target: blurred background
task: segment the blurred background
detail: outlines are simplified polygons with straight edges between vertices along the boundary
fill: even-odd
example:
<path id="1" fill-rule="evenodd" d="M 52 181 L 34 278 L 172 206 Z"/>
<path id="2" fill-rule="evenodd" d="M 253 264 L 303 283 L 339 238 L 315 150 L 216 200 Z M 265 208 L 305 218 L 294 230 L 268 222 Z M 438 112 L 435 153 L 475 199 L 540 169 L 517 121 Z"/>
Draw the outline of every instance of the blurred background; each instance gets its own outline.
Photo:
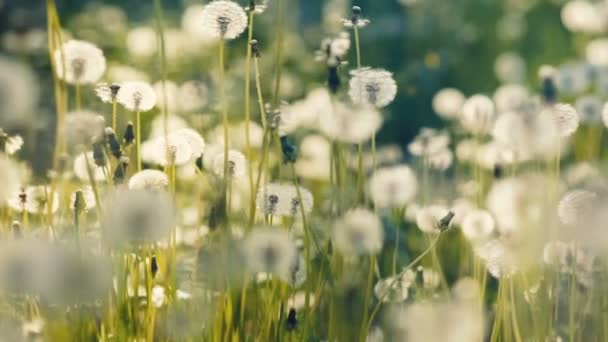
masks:
<path id="1" fill-rule="evenodd" d="M 372 24 L 362 30 L 361 42 L 363 64 L 393 71 L 399 86 L 399 96 L 386 111 L 386 121 L 379 137 L 380 143 L 396 143 L 404 149 L 422 126 L 439 127 L 446 124 L 433 112 L 431 104 L 434 93 L 445 87 L 456 87 L 468 96 L 477 93 L 491 94 L 500 83 L 524 83 L 529 87 L 538 89 L 537 70 L 543 64 L 559 64 L 575 58 L 585 50 L 585 35 L 573 35 L 563 24 L 560 14 L 566 0 L 306 0 L 288 0 L 285 70 L 281 100 L 292 101 L 302 98 L 314 87 L 322 86 L 325 80 L 324 67 L 314 61 L 314 53 L 323 38 L 334 35 L 343 30 L 341 19 L 349 17 L 351 5 L 359 5 Z M 109 62 L 108 81 L 141 75 L 153 83 L 160 79 L 157 54 L 153 34 L 151 43 L 147 42 L 154 27 L 153 2 L 140 0 L 108 0 L 104 1 L 66 0 L 57 2 L 62 23 L 68 36 L 93 42 L 102 48 Z M 52 81 L 46 46 L 46 11 L 40 0 L 0 0 L 0 30 L 2 55 L 8 55 L 31 65 L 37 74 L 40 97 L 36 104 L 36 119 L 24 127 L 14 128 L 27 136 L 36 137 L 34 145 L 25 146 L 24 152 L 32 157 L 36 169 L 43 170 L 48 166 L 53 144 L 54 111 Z M 189 7 L 207 1 L 163 0 L 169 64 L 169 78 L 178 82 L 194 79 L 210 83 L 213 79 L 215 49 L 195 42 L 188 34 L 188 28 L 197 23 L 185 15 Z M 261 43 L 268 76 L 272 71 L 275 9 L 271 0 L 266 14 L 260 17 L 255 36 Z M 245 38 L 231 44 L 229 69 L 238 81 L 242 64 Z M 85 106 L 95 110 L 105 110 L 90 89 L 85 96 Z M 243 84 L 235 82 L 234 91 L 238 94 Z M 232 115 L 241 115 L 237 104 Z"/>

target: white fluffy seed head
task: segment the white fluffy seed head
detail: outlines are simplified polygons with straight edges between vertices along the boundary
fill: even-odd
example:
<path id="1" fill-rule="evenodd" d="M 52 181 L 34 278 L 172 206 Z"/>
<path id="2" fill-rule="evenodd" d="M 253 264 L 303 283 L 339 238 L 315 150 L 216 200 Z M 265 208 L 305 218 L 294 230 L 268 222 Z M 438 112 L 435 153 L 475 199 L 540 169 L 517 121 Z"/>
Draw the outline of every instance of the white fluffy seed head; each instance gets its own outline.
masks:
<path id="1" fill-rule="evenodd" d="M 31 67 L 24 63 L 0 55 L 0 108 L 2 108 L 2 115 L 0 115 L 0 127 L 6 129 L 27 124 L 31 124 L 39 98 L 40 88 L 36 75 Z"/>
<path id="2" fill-rule="evenodd" d="M 423 207 L 418 210 L 416 214 L 416 224 L 420 230 L 426 233 L 432 234 L 436 234 L 440 232 L 439 222 L 449 213 L 449 209 L 442 205 L 435 204 L 429 206 Z"/>
<path id="3" fill-rule="evenodd" d="M 68 83 L 73 84 L 92 84 L 98 82 L 103 75 L 106 69 L 106 60 L 104 56 L 103 51 L 93 44 L 88 42 L 77 40 L 70 40 L 54 51 L 54 58 L 55 70 L 58 77 Z"/>
<path id="4" fill-rule="evenodd" d="M 64 126 L 64 133 L 68 144 L 73 147 L 80 146 L 80 145 L 87 146 L 91 145 L 95 139 L 99 139 L 103 136 L 105 128 L 105 121 L 103 117 L 95 113 L 88 111 L 69 112 L 66 116 Z"/>
<path id="5" fill-rule="evenodd" d="M 352 107 L 338 102 L 334 107 L 334 110 L 324 115 L 319 118 L 319 127 L 322 132 L 332 140 L 350 143 L 360 143 L 369 140 L 380 129 L 382 122 L 382 117 L 375 108 L 368 106 L 360 106 Z"/>
<path id="6" fill-rule="evenodd" d="M 352 76 L 349 85 L 349 95 L 354 104 L 365 104 L 374 106 L 378 108 L 386 107 L 394 100 L 397 93 L 397 85 L 391 72 L 381 69 L 362 68 L 352 72 Z"/>
<path id="7" fill-rule="evenodd" d="M 408 150 L 412 155 L 420 157 L 428 157 L 444 150 L 450 145 L 450 135 L 445 131 L 440 131 L 430 128 L 421 128 L 420 132 L 412 142 L 408 146 Z"/>
<path id="8" fill-rule="evenodd" d="M 245 157 L 241 152 L 234 150 L 229 150 L 228 155 L 228 173 L 229 177 L 236 179 L 241 178 L 245 176 L 247 172 L 247 161 Z M 224 177 L 224 169 L 225 155 L 222 151 L 222 153 L 217 153 L 213 160 L 213 172 L 220 177 Z"/>
<path id="9" fill-rule="evenodd" d="M 297 257 L 297 248 L 286 232 L 281 230 L 270 228 L 257 228 L 246 239 L 244 245 L 244 252 L 248 268 L 252 272 L 263 272 L 272 274 L 283 277 L 289 276 L 293 264 Z"/>
<path id="10" fill-rule="evenodd" d="M 129 189 L 134 190 L 166 190 L 169 182 L 168 177 L 164 172 L 157 170 L 147 169 L 134 174 L 130 179 L 128 185 Z"/>
<path id="11" fill-rule="evenodd" d="M 28 186 L 21 192 L 14 193 L 7 203 L 9 207 L 17 212 L 21 212 L 25 211 L 31 214 L 38 214 L 55 213 L 59 208 L 59 196 L 57 192 L 51 192 L 51 188 L 43 185 L 37 186 Z"/>
<path id="12" fill-rule="evenodd" d="M 140 81 L 130 81 L 121 83 L 117 96 L 117 101 L 127 109 L 134 112 L 145 112 L 149 111 L 155 107 L 157 99 L 156 98 L 156 94 L 154 88 L 146 82 Z"/>
<path id="13" fill-rule="evenodd" d="M 377 208 L 402 208 L 415 198 L 418 187 L 416 176 L 410 167 L 403 165 L 389 167 L 378 169 L 371 177 L 369 181 L 369 187 L 370 195 Z"/>
<path id="14" fill-rule="evenodd" d="M 19 191 L 20 178 L 19 173 L 19 169 L 16 163 L 6 156 L 0 153 L 0 204 L 2 204 L 11 196 Z"/>
<path id="15" fill-rule="evenodd" d="M 578 128 L 580 120 L 580 116 L 574 107 L 568 104 L 557 104 L 542 111 L 545 112 L 552 116 L 556 123 L 561 137 L 568 137 L 572 135 Z"/>
<path id="16" fill-rule="evenodd" d="M 432 105 L 434 110 L 438 115 L 444 119 L 449 120 L 457 118 L 461 111 L 463 105 L 466 99 L 462 92 L 456 89 L 450 88 L 445 88 L 436 93 L 433 98 Z"/>
<path id="17" fill-rule="evenodd" d="M 491 129 L 495 118 L 495 110 L 493 101 L 487 96 L 478 94 L 473 96 L 466 100 L 463 106 L 460 119 L 461 124 L 466 130 L 475 135 L 488 133 Z"/>
<path id="18" fill-rule="evenodd" d="M 379 252 L 382 248 L 384 240 L 384 233 L 381 221 L 374 213 L 366 209 L 351 209 L 341 218 L 334 224 L 333 238 L 334 244 L 338 251 L 347 256 L 373 255 Z"/>
<path id="19" fill-rule="evenodd" d="M 158 137 L 145 142 L 142 146 L 142 159 L 147 162 L 153 164 L 163 166 L 173 165 L 180 166 L 187 164 L 193 159 L 193 150 L 187 138 L 181 134 L 172 133 L 165 137 Z"/>
<path id="20" fill-rule="evenodd" d="M 585 190 L 575 190 L 565 194 L 559 201 L 557 210 L 560 221 L 566 225 L 575 225 L 583 223 L 587 219 L 589 219 L 591 214 L 592 214 L 598 197 L 596 193 Z"/>
<path id="21" fill-rule="evenodd" d="M 467 213 L 462 220 L 461 229 L 465 237 L 474 243 L 478 243 L 487 240 L 491 235 L 494 232 L 495 224 L 494 220 L 490 213 L 484 210 L 476 209 L 467 212 Z"/>
<path id="22" fill-rule="evenodd" d="M 75 176 L 80 180 L 85 183 L 90 181 L 89 174 L 87 168 L 87 161 L 92 175 L 92 179 L 96 182 L 101 182 L 106 180 L 106 174 L 103 168 L 95 164 L 93 156 L 93 152 L 83 152 L 76 156 L 74 160 L 73 171 Z M 106 163 L 105 167 L 109 167 L 106 159 Z"/>
<path id="23" fill-rule="evenodd" d="M 237 38 L 247 27 L 248 20 L 247 15 L 243 8 L 238 4 L 236 2 L 224 0 L 217 0 L 211 2 L 203 8 L 201 22 L 206 32 L 211 36 L 215 38 L 226 39 L 228 40 Z"/>
<path id="24" fill-rule="evenodd" d="M 314 200 L 312 193 L 306 189 L 301 187 L 299 188 L 300 196 L 298 196 L 298 190 L 295 186 L 288 184 L 270 183 L 263 187 L 257 194 L 256 203 L 257 207 L 266 215 L 285 216 L 294 216 L 299 215 L 301 208 L 303 207 L 305 213 L 309 213 L 313 210 Z M 302 202 L 300 202 L 300 197 L 301 196 Z"/>

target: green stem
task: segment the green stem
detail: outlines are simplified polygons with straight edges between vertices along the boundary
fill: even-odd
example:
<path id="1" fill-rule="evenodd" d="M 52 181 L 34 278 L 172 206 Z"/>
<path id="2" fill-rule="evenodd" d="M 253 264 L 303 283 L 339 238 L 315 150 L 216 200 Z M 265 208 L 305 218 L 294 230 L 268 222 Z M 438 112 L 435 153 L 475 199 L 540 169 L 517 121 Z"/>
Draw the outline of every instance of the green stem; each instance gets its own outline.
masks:
<path id="1" fill-rule="evenodd" d="M 251 63 L 252 55 L 251 42 L 253 39 L 254 17 L 254 11 L 249 11 L 248 34 L 246 58 L 245 70 L 245 133 L 246 153 L 248 162 L 248 176 L 250 195 L 251 208 L 255 209 L 255 202 L 256 194 L 254 191 L 254 185 L 252 169 L 252 154 L 250 132 L 251 110 L 251 101 L 250 97 L 251 87 Z M 250 216 L 253 215 L 250 211 Z"/>
<path id="2" fill-rule="evenodd" d="M 141 112 L 138 110 L 136 113 L 136 152 L 137 166 L 137 170 L 138 172 L 142 170 L 141 151 Z"/>

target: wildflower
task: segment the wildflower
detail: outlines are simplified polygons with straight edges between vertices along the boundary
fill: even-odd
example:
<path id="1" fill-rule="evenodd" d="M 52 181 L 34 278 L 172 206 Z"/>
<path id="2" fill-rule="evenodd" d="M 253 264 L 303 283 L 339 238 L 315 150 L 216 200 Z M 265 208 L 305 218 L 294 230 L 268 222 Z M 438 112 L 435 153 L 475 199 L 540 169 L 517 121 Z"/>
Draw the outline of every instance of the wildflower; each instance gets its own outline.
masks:
<path id="1" fill-rule="evenodd" d="M 379 280 L 374 287 L 374 294 L 378 300 L 387 303 L 389 302 L 396 303 L 404 302 L 408 297 L 409 289 L 413 284 L 415 276 L 414 276 L 410 269 L 406 272 L 400 273 L 400 274 L 382 279 Z"/>
<path id="2" fill-rule="evenodd" d="M 133 144 L 136 139 L 136 136 L 134 124 L 132 121 L 128 121 L 124 132 L 123 141 L 125 146 L 129 146 Z"/>
<path id="3" fill-rule="evenodd" d="M 166 299 L 165 292 L 165 288 L 161 286 L 157 285 L 155 285 L 152 289 L 151 297 L 151 301 L 153 305 L 157 308 L 158 308 L 162 307 L 165 303 Z"/>
<path id="4" fill-rule="evenodd" d="M 554 119 L 558 127 L 559 132 L 561 137 L 567 137 L 573 134 L 577 129 L 579 125 L 580 117 L 577 111 L 571 105 L 565 104 L 557 104 L 553 106 L 546 109 L 545 112 L 551 115 Z"/>
<path id="5" fill-rule="evenodd" d="M 451 88 L 445 88 L 436 93 L 432 101 L 432 105 L 433 109 L 438 115 L 444 119 L 450 120 L 457 118 L 461 111 L 463 105 L 466 100 L 464 95 L 459 90 Z"/>
<path id="6" fill-rule="evenodd" d="M 156 106 L 159 108 L 164 108 L 166 107 L 169 112 L 178 112 L 180 107 L 179 98 L 179 87 L 175 82 L 171 81 L 157 81 L 153 86 L 156 96 Z"/>
<path id="7" fill-rule="evenodd" d="M 217 0 L 209 3 L 203 8 L 201 21 L 209 35 L 216 38 L 231 40 L 237 38 L 247 27 L 248 18 L 242 7 L 235 2 L 224 0 Z"/>
<path id="8" fill-rule="evenodd" d="M 95 88 L 95 94 L 102 102 L 107 103 L 113 103 L 116 98 L 119 88 L 120 90 L 120 85 L 116 84 L 112 84 L 110 85 L 104 82 L 98 84 Z"/>
<path id="9" fill-rule="evenodd" d="M 288 283 L 295 288 L 299 287 L 305 282 L 307 273 L 307 265 L 304 257 L 302 252 L 298 252 L 296 257 L 294 258 L 291 266 L 290 267 L 287 275 L 283 275 L 284 280 Z"/>
<path id="10" fill-rule="evenodd" d="M 297 250 L 294 244 L 289 238 L 288 234 L 284 231 L 272 228 L 259 228 L 254 230 L 246 239 L 244 243 L 244 253 L 248 268 L 252 273 L 263 272 L 273 274 L 279 276 L 289 276 L 293 263 L 297 257 Z"/>
<path id="11" fill-rule="evenodd" d="M 300 141 L 300 156 L 296 162 L 295 166 L 297 175 L 301 177 L 319 180 L 329 180 L 330 149 L 331 149 L 329 142 L 323 137 L 319 135 L 308 135 Z"/>
<path id="12" fill-rule="evenodd" d="M 488 239 L 494 231 L 495 227 L 495 223 L 491 214 L 484 210 L 479 209 L 475 209 L 470 211 L 462 218 L 461 229 L 464 236 L 471 241 L 476 243 Z"/>
<path id="13" fill-rule="evenodd" d="M 0 115 L 0 127 L 5 129 L 16 127 L 23 124 L 30 124 L 37 105 L 40 93 L 40 86 L 35 73 L 32 68 L 28 65 L 8 57 L 0 56 L 0 88 L 3 92 L 0 92 L 0 106 L 2 109 L 2 115 Z"/>
<path id="14" fill-rule="evenodd" d="M 51 192 L 50 188 L 41 184 L 40 186 L 29 186 L 22 190 L 21 192 L 13 194 L 12 198 L 9 198 L 7 203 L 9 207 L 17 212 L 21 212 L 25 211 L 31 214 L 38 214 L 55 213 L 59 208 L 59 196 L 57 192 Z"/>
<path id="15" fill-rule="evenodd" d="M 205 142 L 202 136 L 196 131 L 190 128 L 181 128 L 183 129 L 178 129 L 172 132 L 170 136 L 182 136 L 188 143 L 191 149 L 192 156 L 197 157 L 204 153 L 203 152 L 205 147 Z"/>
<path id="16" fill-rule="evenodd" d="M 517 84 L 507 84 L 499 87 L 495 92 L 493 98 L 496 108 L 497 113 L 502 113 L 510 111 L 521 111 L 525 108 L 529 101 L 529 95 L 528 91 L 524 86 Z"/>
<path id="17" fill-rule="evenodd" d="M 89 211 L 95 208 L 97 205 L 96 199 L 93 191 L 90 186 L 88 186 L 73 192 L 70 196 L 70 208 L 74 209 L 76 206 L 77 193 L 80 192 L 82 197 L 81 198 L 83 201 L 82 205 L 82 209 Z"/>
<path id="18" fill-rule="evenodd" d="M 384 237 L 384 233 L 381 221 L 374 213 L 366 209 L 359 208 L 353 209 L 347 212 L 334 224 L 333 237 L 333 241 L 337 250 L 343 254 L 348 256 L 371 255 L 378 253 L 382 249 Z"/>
<path id="19" fill-rule="evenodd" d="M 294 186 L 285 184 L 271 183 L 263 187 L 257 194 L 256 201 L 258 207 L 265 215 L 286 216 L 294 216 L 299 215 L 301 208 L 303 207 L 305 213 L 309 213 L 313 210 L 314 200 L 312 193 L 306 189 L 302 187 L 298 189 Z M 299 189 L 300 196 L 297 194 Z M 301 196 L 302 201 L 301 203 L 300 200 Z"/>
<path id="20" fill-rule="evenodd" d="M 229 177 L 234 179 L 244 177 L 247 171 L 247 161 L 245 157 L 241 152 L 234 150 L 230 150 L 228 154 L 228 173 Z M 213 172 L 217 175 L 223 177 L 224 175 L 224 164 L 225 158 L 224 153 L 220 153 L 215 156 L 213 163 Z"/>
<path id="21" fill-rule="evenodd" d="M 559 91 L 562 94 L 571 96 L 579 94 L 585 91 L 589 85 L 589 66 L 585 63 L 568 63 L 559 67 L 558 71 L 555 77 L 556 86 Z"/>
<path id="22" fill-rule="evenodd" d="M 4 154 L 0 153 L 0 206 L 11 196 L 19 191 L 20 178 L 20 174 L 19 170 L 18 165 Z"/>
<path id="23" fill-rule="evenodd" d="M 193 156 L 192 148 L 185 136 L 172 133 L 165 138 L 163 137 L 159 137 L 145 142 L 142 146 L 142 159 L 147 162 L 163 166 L 174 165 L 180 166 L 184 165 L 192 160 Z"/>
<path id="24" fill-rule="evenodd" d="M 595 204 L 597 201 L 597 194 L 593 192 L 585 190 L 575 190 L 565 194 L 560 200 L 557 209 L 559 218 L 562 223 L 566 225 L 576 225 L 582 223 L 592 215 L 595 208 Z"/>
<path id="25" fill-rule="evenodd" d="M 92 84 L 97 82 L 103 75 L 106 69 L 106 60 L 104 56 L 103 51 L 93 44 L 88 42 L 77 40 L 70 40 L 55 50 L 53 55 L 54 59 L 55 70 L 58 77 L 68 83 L 73 84 Z"/>
<path id="26" fill-rule="evenodd" d="M 268 4 L 269 0 L 262 0 L 259 4 L 254 0 L 250 0 L 249 3 L 244 9 L 249 12 L 253 12 L 255 14 L 259 14 L 257 15 L 264 13 L 268 7 Z"/>
<path id="27" fill-rule="evenodd" d="M 460 119 L 462 125 L 466 130 L 475 135 L 484 134 L 488 133 L 492 127 L 495 116 L 495 111 L 494 104 L 491 99 L 483 95 L 474 95 L 464 102 Z"/>
<path id="28" fill-rule="evenodd" d="M 527 71 L 526 68 L 526 63 L 522 56 L 516 53 L 512 52 L 507 52 L 499 55 L 496 59 L 494 66 L 494 72 L 499 80 L 504 83 L 523 83 L 525 80 Z"/>
<path id="29" fill-rule="evenodd" d="M 567 29 L 573 32 L 595 33 L 599 33 L 603 31 L 605 27 L 605 20 L 601 11 L 598 11 L 598 9 L 594 3 L 588 1 L 578 0 L 570 1 L 565 4 L 561 11 L 561 18 L 562 22 Z"/>
<path id="30" fill-rule="evenodd" d="M 442 219 L 449 213 L 449 210 L 445 207 L 441 205 L 431 205 L 429 206 L 420 208 L 416 215 L 416 224 L 420 230 L 426 233 L 438 233 L 442 231 L 441 227 L 439 224 Z M 443 230 L 448 228 L 446 226 Z"/>
<path id="31" fill-rule="evenodd" d="M 22 324 L 22 333 L 23 337 L 27 340 L 36 340 L 36 337 L 40 337 L 45 325 L 45 321 L 40 318 L 37 318 L 30 321 L 27 321 Z"/>
<path id="32" fill-rule="evenodd" d="M 128 190 L 114 193 L 108 202 L 108 209 L 102 224 L 106 238 L 111 242 L 121 246 L 128 245 L 143 245 L 158 242 L 168 235 L 173 227 L 175 220 L 175 215 L 174 206 L 168 194 L 164 192 L 158 191 L 153 192 L 145 190 Z"/>
<path id="33" fill-rule="evenodd" d="M 164 172 L 157 170 L 143 170 L 133 175 L 130 179 L 128 185 L 129 189 L 134 190 L 166 190 L 169 182 L 168 177 Z"/>
<path id="34" fill-rule="evenodd" d="M 323 88 L 318 88 L 309 92 L 305 99 L 286 105 L 282 106 L 279 127 L 280 131 L 286 134 L 290 134 L 294 132 L 298 129 L 307 128 L 314 128 L 322 117 L 328 112 L 332 112 L 334 108 L 329 91 Z"/>
<path id="35" fill-rule="evenodd" d="M 588 286 L 591 281 L 594 258 L 587 251 L 573 243 L 567 243 L 560 241 L 551 241 L 546 244 L 543 250 L 543 261 L 545 264 L 557 267 L 559 272 L 574 275 L 581 284 Z"/>
<path id="36" fill-rule="evenodd" d="M 336 103 L 333 112 L 328 113 L 324 116 L 319 118 L 319 128 L 326 136 L 333 140 L 350 143 L 360 143 L 370 139 L 378 130 L 382 123 L 382 118 L 376 109 L 369 107 L 351 107 L 340 103 Z"/>
<path id="37" fill-rule="evenodd" d="M 19 135 L 9 136 L 5 134 L 5 137 L 3 138 L 0 136 L 0 152 L 3 152 L 10 156 L 18 152 L 23 146 L 24 142 L 23 138 Z M 2 141 L 4 138 L 4 145 L 2 149 Z M 0 128 L 0 134 L 2 134 L 2 130 Z"/>
<path id="38" fill-rule="evenodd" d="M 595 39 L 587 44 L 586 51 L 586 58 L 589 63 L 595 66 L 608 66 L 608 39 Z"/>
<path id="39" fill-rule="evenodd" d="M 448 169 L 452 165 L 453 159 L 453 154 L 451 150 L 445 148 L 429 156 L 427 160 L 430 168 L 435 169 L 440 171 L 444 171 Z"/>
<path id="40" fill-rule="evenodd" d="M 409 166 L 403 165 L 378 169 L 371 177 L 369 181 L 369 187 L 370 195 L 376 207 L 381 208 L 401 208 L 408 204 L 416 195 L 418 187 L 416 176 Z"/>
<path id="41" fill-rule="evenodd" d="M 139 26 L 128 31 L 126 38 L 126 46 L 129 53 L 131 56 L 139 58 L 146 58 L 154 56 L 157 52 L 158 45 L 157 40 L 157 34 L 153 27 L 147 26 Z"/>
<path id="42" fill-rule="evenodd" d="M 76 146 L 82 145 L 86 146 L 91 145 L 94 141 L 103 137 L 105 125 L 105 121 L 103 117 L 92 112 L 84 111 L 77 112 L 72 112 L 67 115 L 65 119 L 65 133 L 67 142 L 71 145 Z"/>
<path id="43" fill-rule="evenodd" d="M 362 68 L 351 72 L 352 76 L 349 85 L 349 96 L 354 104 L 370 104 L 378 108 L 385 107 L 393 101 L 397 93 L 397 86 L 391 72 L 381 69 Z"/>
<path id="44" fill-rule="evenodd" d="M 362 13 L 361 8 L 357 6 L 353 6 L 352 11 L 352 15 L 350 19 L 343 19 L 343 23 L 345 27 L 349 28 L 354 27 L 362 28 L 366 26 L 370 23 L 370 20 L 364 18 L 363 19 L 361 15 Z"/>
<path id="45" fill-rule="evenodd" d="M 153 88 L 148 83 L 141 81 L 131 81 L 122 83 L 116 97 L 117 101 L 127 109 L 134 112 L 146 112 L 154 108 L 156 104 L 156 94 Z"/>
<path id="46" fill-rule="evenodd" d="M 336 68 L 343 63 L 344 57 L 348 52 L 350 48 L 351 44 L 350 37 L 347 32 L 341 32 L 335 37 L 331 38 L 327 38 L 322 41 L 320 49 L 316 51 L 316 55 L 315 59 L 316 61 L 325 63 L 328 67 Z"/>
<path id="47" fill-rule="evenodd" d="M 106 180 L 106 171 L 109 166 L 107 162 L 105 166 L 100 167 L 94 163 L 93 152 L 83 152 L 77 156 L 74 160 L 74 164 L 73 169 L 75 176 L 79 179 L 84 182 L 88 182 L 92 179 L 92 180 L 97 182 L 101 182 Z M 90 168 L 92 175 L 92 177 L 89 177 L 89 172 L 88 168 Z"/>
<path id="48" fill-rule="evenodd" d="M 209 91 L 207 87 L 204 83 L 196 81 L 188 81 L 179 86 L 179 91 L 177 95 L 180 108 L 181 111 L 186 112 L 192 112 L 198 110 L 202 108 L 207 104 L 209 95 L 208 93 Z"/>

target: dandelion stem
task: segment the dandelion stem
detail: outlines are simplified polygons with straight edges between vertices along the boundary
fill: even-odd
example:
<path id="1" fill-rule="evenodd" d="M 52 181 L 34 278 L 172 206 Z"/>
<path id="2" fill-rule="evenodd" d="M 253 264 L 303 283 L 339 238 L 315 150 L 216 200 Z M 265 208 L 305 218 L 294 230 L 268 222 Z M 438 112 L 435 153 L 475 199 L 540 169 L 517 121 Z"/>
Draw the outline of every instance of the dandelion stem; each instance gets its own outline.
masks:
<path id="1" fill-rule="evenodd" d="M 75 102 L 76 110 L 80 111 L 81 109 L 81 88 L 79 83 L 76 83 L 75 88 Z"/>
<path id="2" fill-rule="evenodd" d="M 117 100 L 114 98 L 112 101 L 112 128 L 115 133 L 117 129 Z"/>
<path id="3" fill-rule="evenodd" d="M 254 191 L 253 170 L 251 161 L 253 160 L 252 155 L 250 131 L 251 111 L 251 101 L 250 97 L 251 87 L 251 66 L 252 52 L 251 43 L 253 39 L 254 17 L 254 11 L 250 9 L 248 16 L 248 37 L 246 49 L 247 49 L 246 55 L 245 74 L 245 134 L 246 152 L 247 160 L 249 161 L 248 166 L 248 177 L 250 194 L 251 208 L 255 208 L 255 198 L 256 194 Z M 250 215 L 254 215 L 251 212 Z"/>
<path id="4" fill-rule="evenodd" d="M 137 170 L 138 172 L 142 170 L 141 151 L 141 112 L 138 110 L 136 113 L 136 152 L 137 166 Z"/>

